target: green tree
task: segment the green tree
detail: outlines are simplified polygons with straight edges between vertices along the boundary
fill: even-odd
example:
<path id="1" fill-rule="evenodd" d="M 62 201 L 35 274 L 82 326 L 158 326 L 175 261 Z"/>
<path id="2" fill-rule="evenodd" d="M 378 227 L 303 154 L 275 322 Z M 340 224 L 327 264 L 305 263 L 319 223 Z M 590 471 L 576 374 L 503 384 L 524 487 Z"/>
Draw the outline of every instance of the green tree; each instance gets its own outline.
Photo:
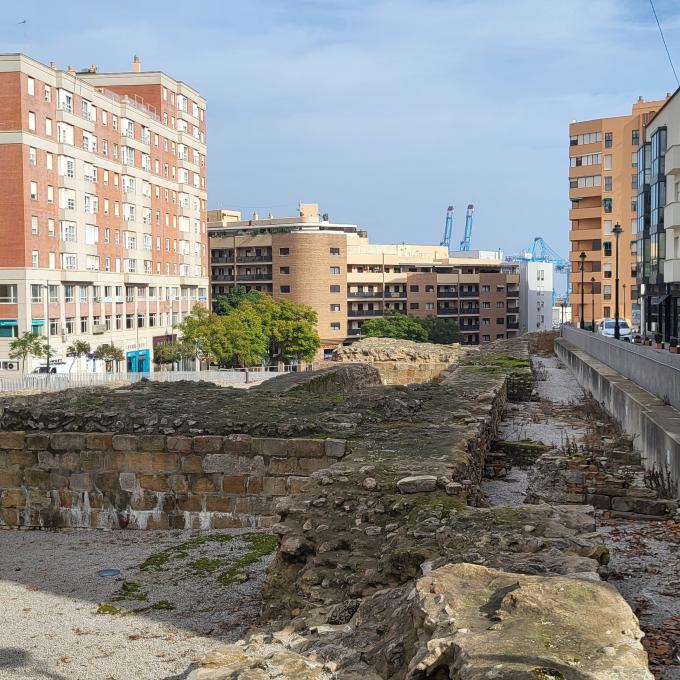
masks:
<path id="1" fill-rule="evenodd" d="M 385 337 L 411 340 L 417 342 L 425 342 L 429 339 L 427 330 L 419 320 L 413 317 L 392 312 L 386 312 L 384 316 L 366 321 L 362 326 L 362 331 L 365 336 L 370 337 Z"/>
<path id="2" fill-rule="evenodd" d="M 221 352 L 222 363 L 235 363 L 243 367 L 260 365 L 268 350 L 268 336 L 262 321 L 254 307 L 249 304 L 244 304 L 227 315 L 220 318 L 222 335 Z"/>
<path id="3" fill-rule="evenodd" d="M 213 309 L 216 314 L 225 315 L 234 309 L 239 307 L 244 302 L 258 303 L 265 294 L 253 289 L 248 290 L 245 286 L 239 285 L 234 287 L 233 291 L 225 295 L 220 295 L 216 297 L 213 303 Z"/>
<path id="4" fill-rule="evenodd" d="M 453 319 L 429 316 L 418 320 L 427 331 L 429 342 L 440 344 L 450 344 L 463 341 L 463 337 L 458 325 Z"/>
<path id="5" fill-rule="evenodd" d="M 94 358 L 105 362 L 107 372 L 113 372 L 113 367 L 118 373 L 119 367 L 119 363 L 125 359 L 124 352 L 113 344 L 104 343 L 96 348 L 93 353 Z"/>
<path id="6" fill-rule="evenodd" d="M 12 340 L 10 344 L 9 356 L 13 359 L 21 359 L 22 363 L 22 372 L 24 372 L 26 359 L 30 356 L 37 357 L 45 356 L 45 352 L 46 340 L 38 336 L 31 332 L 27 331 L 19 337 Z"/>
<path id="7" fill-rule="evenodd" d="M 190 354 L 190 356 L 198 361 L 205 361 L 209 364 L 221 362 L 223 333 L 221 328 L 219 316 L 200 306 L 196 305 L 192 311 L 177 327 L 182 335 L 182 341 Z"/>
<path id="8" fill-rule="evenodd" d="M 153 356 L 154 363 L 158 365 L 173 364 L 179 360 L 179 354 L 177 346 L 177 343 L 169 342 L 165 342 L 155 346 L 153 351 L 154 357 Z"/>
<path id="9" fill-rule="evenodd" d="M 69 368 L 69 373 L 71 372 L 74 364 L 83 356 L 85 356 L 90 353 L 91 349 L 90 343 L 82 340 L 76 340 L 66 349 L 66 356 L 74 359 Z"/>

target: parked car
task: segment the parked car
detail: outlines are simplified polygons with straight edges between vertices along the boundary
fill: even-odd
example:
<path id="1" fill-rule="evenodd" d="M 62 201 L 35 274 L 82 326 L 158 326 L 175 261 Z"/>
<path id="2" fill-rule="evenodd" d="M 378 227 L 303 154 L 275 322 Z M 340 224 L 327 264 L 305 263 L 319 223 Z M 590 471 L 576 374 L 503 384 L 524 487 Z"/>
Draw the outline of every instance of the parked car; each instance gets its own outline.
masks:
<path id="1" fill-rule="evenodd" d="M 605 319 L 601 322 L 598 333 L 605 337 L 614 338 L 615 334 L 615 319 Z M 620 339 L 628 342 L 632 342 L 632 330 L 626 321 L 622 319 L 619 319 L 619 331 Z"/>

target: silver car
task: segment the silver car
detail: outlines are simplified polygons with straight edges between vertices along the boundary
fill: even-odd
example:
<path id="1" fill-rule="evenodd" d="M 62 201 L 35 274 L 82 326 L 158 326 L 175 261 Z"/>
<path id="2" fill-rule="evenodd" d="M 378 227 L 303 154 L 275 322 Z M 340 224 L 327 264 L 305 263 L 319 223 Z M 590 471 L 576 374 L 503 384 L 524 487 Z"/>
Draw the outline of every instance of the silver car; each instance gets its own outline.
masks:
<path id="1" fill-rule="evenodd" d="M 601 323 L 599 329 L 599 334 L 605 337 L 614 338 L 615 336 L 615 319 L 604 319 Z M 632 332 L 630 327 L 624 319 L 619 319 L 619 333 L 620 339 L 628 342 L 632 342 Z"/>

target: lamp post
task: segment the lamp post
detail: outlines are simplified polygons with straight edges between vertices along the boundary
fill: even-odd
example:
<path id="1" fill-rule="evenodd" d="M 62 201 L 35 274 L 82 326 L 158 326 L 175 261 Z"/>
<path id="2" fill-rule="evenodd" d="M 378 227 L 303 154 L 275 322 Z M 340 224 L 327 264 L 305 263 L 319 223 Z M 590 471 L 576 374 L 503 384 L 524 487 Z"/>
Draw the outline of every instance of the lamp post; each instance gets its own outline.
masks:
<path id="1" fill-rule="evenodd" d="M 50 330 L 49 307 L 49 281 L 43 285 L 45 292 L 45 311 L 46 309 L 45 318 L 46 329 L 47 347 L 46 365 L 47 371 L 47 375 L 50 376 Z"/>
<path id="2" fill-rule="evenodd" d="M 580 261 L 581 283 L 581 288 L 580 295 L 581 301 L 580 322 L 579 327 L 584 330 L 584 277 L 586 253 L 582 251 L 579 256 Z"/>
<path id="3" fill-rule="evenodd" d="M 627 284 L 623 283 L 625 284 L 622 284 L 623 294 L 623 304 L 622 309 L 623 319 L 625 320 L 627 319 L 626 314 L 626 290 Z"/>
<path id="4" fill-rule="evenodd" d="M 595 302 L 594 298 L 595 288 L 595 284 L 596 280 L 595 277 L 591 277 L 591 295 L 592 317 L 592 332 L 595 332 L 595 311 L 594 306 Z"/>
<path id="5" fill-rule="evenodd" d="M 620 339 L 619 316 L 619 237 L 623 230 L 618 222 L 612 230 L 616 237 L 616 247 L 615 270 L 615 316 L 614 339 Z"/>

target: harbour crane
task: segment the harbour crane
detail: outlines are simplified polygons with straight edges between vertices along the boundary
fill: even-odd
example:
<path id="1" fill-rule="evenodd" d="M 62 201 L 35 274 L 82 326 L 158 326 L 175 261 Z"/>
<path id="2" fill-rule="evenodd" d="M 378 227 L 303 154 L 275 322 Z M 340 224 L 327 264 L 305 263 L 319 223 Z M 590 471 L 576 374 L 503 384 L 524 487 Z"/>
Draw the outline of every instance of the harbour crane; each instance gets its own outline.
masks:
<path id="1" fill-rule="evenodd" d="M 571 293 L 571 284 L 570 275 L 572 270 L 571 263 L 560 255 L 551 247 L 546 242 L 542 237 L 537 236 L 529 247 L 521 251 L 520 255 L 510 256 L 509 261 L 526 262 L 543 262 L 552 263 L 555 271 L 566 275 L 566 295 L 568 300 Z M 553 289 L 553 302 L 554 304 L 555 292 Z"/>
<path id="2" fill-rule="evenodd" d="M 464 236 L 459 245 L 459 250 L 465 252 L 470 252 L 472 231 L 474 207 L 474 204 L 468 204 L 466 212 Z"/>
<path id="3" fill-rule="evenodd" d="M 453 224 L 453 215 L 454 209 L 452 205 L 449 205 L 447 209 L 445 225 L 443 237 L 440 243 L 441 246 L 446 246 L 449 252 L 451 249 L 451 243 Z"/>

